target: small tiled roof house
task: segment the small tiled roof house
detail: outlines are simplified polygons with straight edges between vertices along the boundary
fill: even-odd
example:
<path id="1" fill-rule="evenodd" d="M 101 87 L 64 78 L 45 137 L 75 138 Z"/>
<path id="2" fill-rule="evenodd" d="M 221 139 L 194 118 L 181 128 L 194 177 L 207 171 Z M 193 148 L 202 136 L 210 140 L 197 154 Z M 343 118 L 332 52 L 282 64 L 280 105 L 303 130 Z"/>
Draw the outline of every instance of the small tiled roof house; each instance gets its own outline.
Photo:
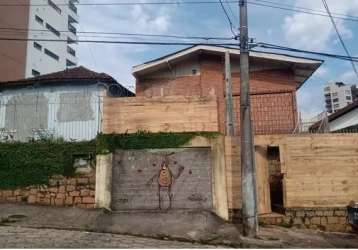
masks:
<path id="1" fill-rule="evenodd" d="M 5 82 L 0 82 L 0 140 L 10 140 L 25 141 L 40 138 L 62 138 L 66 140 L 89 140 L 94 138 L 101 129 L 101 113 L 102 99 L 104 95 L 109 95 L 118 97 L 125 96 L 135 96 L 132 92 L 122 86 L 113 78 L 107 74 L 94 72 L 84 67 L 80 66 L 62 71 L 21 80 Z"/>

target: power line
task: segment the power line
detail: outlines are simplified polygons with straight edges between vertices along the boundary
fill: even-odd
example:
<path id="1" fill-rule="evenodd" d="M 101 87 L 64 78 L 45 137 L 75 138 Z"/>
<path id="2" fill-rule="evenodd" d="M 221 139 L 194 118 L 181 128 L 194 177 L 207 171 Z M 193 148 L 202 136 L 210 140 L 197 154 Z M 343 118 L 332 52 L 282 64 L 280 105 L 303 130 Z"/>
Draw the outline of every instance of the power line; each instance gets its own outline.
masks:
<path id="1" fill-rule="evenodd" d="M 92 43 L 113 44 L 122 44 L 143 45 L 167 45 L 188 46 L 192 46 L 199 45 L 202 43 L 184 42 L 169 42 L 147 41 L 141 41 L 143 42 L 135 41 L 125 41 L 111 40 L 113 41 L 105 40 L 74 40 L 75 42 L 82 43 Z M 68 42 L 68 40 L 62 39 L 28 39 L 18 38 L 0 37 L 0 41 L 28 41 L 49 42 Z M 228 46 L 237 46 L 237 44 L 235 43 L 208 43 L 204 45 Z"/>
<path id="2" fill-rule="evenodd" d="M 324 6 L 329 16 L 330 16 L 331 22 L 334 28 L 342 46 L 344 49 L 346 53 L 349 58 L 352 58 L 349 51 L 344 42 L 342 37 L 334 20 L 329 9 L 329 7 L 326 1 L 327 0 L 322 0 Z M 351 62 L 352 66 L 355 73 L 358 79 L 358 72 L 354 62 L 352 60 Z"/>
<path id="3" fill-rule="evenodd" d="M 116 44 L 143 45 L 155 45 L 178 46 L 191 46 L 200 45 L 203 43 L 181 42 L 173 42 L 151 41 L 132 41 L 110 40 L 75 40 L 75 42 L 84 43 L 112 44 Z M 358 62 L 358 57 L 350 57 L 342 55 L 333 54 L 321 52 L 310 51 L 293 48 L 277 45 L 266 43 L 258 43 L 254 45 L 261 48 L 277 50 L 288 51 L 298 53 L 312 54 L 314 55 L 333 58 L 342 60 Z M 0 41 L 26 41 L 49 42 L 68 42 L 67 40 L 59 39 L 26 39 L 20 38 L 0 37 Z M 203 45 L 222 46 L 236 47 L 240 44 L 234 43 L 209 43 Z"/>
<path id="4" fill-rule="evenodd" d="M 191 5 L 212 4 L 217 4 L 220 2 L 216 1 L 193 1 L 185 0 L 187 1 L 182 0 L 184 1 L 163 2 L 163 1 L 141 2 L 115 2 L 101 3 L 97 2 L 87 3 L 80 2 L 82 3 L 75 3 L 72 5 L 81 6 L 122 6 L 143 5 Z M 37 7 L 50 6 L 47 4 L 0 4 L 0 6 L 14 7 L 17 6 L 33 6 Z M 237 3 L 240 1 L 236 0 L 228 0 L 228 2 L 233 3 Z M 59 3 L 58 6 L 68 6 L 71 4 L 63 4 Z"/>
<path id="5" fill-rule="evenodd" d="M 78 31 L 75 33 L 80 34 L 95 34 L 112 35 L 129 36 L 133 36 L 154 37 L 168 38 L 185 39 L 193 40 L 191 39 L 206 40 L 233 40 L 233 37 L 222 37 L 190 36 L 177 35 L 157 34 L 133 33 L 117 32 L 109 32 L 87 31 Z M 52 32 L 46 29 L 26 29 L 10 27 L 0 27 L 0 30 L 18 31 L 22 31 L 26 32 L 28 31 L 43 32 L 47 32 L 51 33 Z M 61 30 L 58 32 L 67 33 L 72 33 L 71 31 L 67 30 Z"/>
<path id="6" fill-rule="evenodd" d="M 236 39 L 238 36 L 234 31 L 233 24 L 230 17 L 227 12 L 225 6 L 223 4 L 222 0 L 218 0 L 220 1 L 220 5 L 228 21 L 230 28 L 231 32 L 234 36 Z"/>
<path id="7" fill-rule="evenodd" d="M 329 15 L 325 14 L 321 11 L 302 7 L 298 7 L 294 6 L 290 7 L 285 7 L 281 5 L 283 4 L 269 5 L 271 4 L 259 3 L 262 2 L 268 2 L 270 1 L 256 0 L 257 2 L 248 1 L 248 4 L 258 6 L 266 7 L 283 10 L 296 12 L 325 17 L 330 17 Z M 356 16 L 350 16 L 336 13 L 333 17 L 339 19 L 350 21 L 358 22 L 358 17 Z"/>
<path id="8" fill-rule="evenodd" d="M 324 57 L 328 57 L 336 59 L 358 62 L 358 57 L 350 57 L 342 55 L 334 54 L 329 53 L 312 51 L 304 50 L 293 48 L 277 45 L 272 44 L 268 43 L 258 43 L 257 42 L 256 47 L 267 49 L 279 50 L 292 52 L 299 53 L 310 54 Z"/>

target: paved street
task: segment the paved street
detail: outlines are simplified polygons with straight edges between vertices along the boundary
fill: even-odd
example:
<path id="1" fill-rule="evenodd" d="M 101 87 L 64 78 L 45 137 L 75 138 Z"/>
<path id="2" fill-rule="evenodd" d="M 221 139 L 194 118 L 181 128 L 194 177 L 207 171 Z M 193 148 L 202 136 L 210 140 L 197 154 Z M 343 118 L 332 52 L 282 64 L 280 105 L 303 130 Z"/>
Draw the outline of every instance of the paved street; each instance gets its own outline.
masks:
<path id="1" fill-rule="evenodd" d="M 35 229 L 15 227 L 6 227 L 0 226 L 0 244 L 1 248 L 215 248 L 215 246 L 202 245 L 185 242 L 159 240 L 153 239 L 129 236 L 101 233 L 94 233 L 64 230 L 42 229 Z"/>

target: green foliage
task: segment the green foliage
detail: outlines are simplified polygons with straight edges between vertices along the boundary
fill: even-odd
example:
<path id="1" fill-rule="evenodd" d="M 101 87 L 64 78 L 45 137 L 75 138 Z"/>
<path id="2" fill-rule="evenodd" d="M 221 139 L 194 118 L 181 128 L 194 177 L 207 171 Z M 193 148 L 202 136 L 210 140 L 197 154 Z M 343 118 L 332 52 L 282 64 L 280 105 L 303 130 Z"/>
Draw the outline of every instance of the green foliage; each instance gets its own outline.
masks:
<path id="1" fill-rule="evenodd" d="M 157 148 L 177 148 L 182 146 L 191 141 L 195 136 L 200 136 L 208 138 L 212 138 L 217 137 L 220 133 L 210 132 L 196 132 L 174 133 L 166 133 L 162 132 L 158 133 L 150 133 L 145 131 L 141 131 L 134 134 L 112 134 L 108 135 L 100 134 L 97 137 L 97 154 L 104 154 L 112 152 L 116 149 L 144 149 L 148 148 L 152 149 Z"/>
<path id="2" fill-rule="evenodd" d="M 107 135 L 99 134 L 95 140 L 86 142 L 66 142 L 63 140 L 43 140 L 24 143 L 19 142 L 5 143 L 0 143 L 0 189 L 11 189 L 28 186 L 48 184 L 49 176 L 56 175 L 72 176 L 74 173 L 73 163 L 76 156 L 90 155 L 94 158 L 96 154 L 106 154 L 112 152 L 116 149 L 134 149 L 157 148 L 177 148 L 182 146 L 187 143 L 196 136 L 201 136 L 211 138 L 218 136 L 219 133 L 202 132 L 182 133 L 151 133 L 142 131 L 135 134 L 117 134 Z"/>
<path id="3" fill-rule="evenodd" d="M 38 185 L 47 184 L 49 180 L 49 176 L 59 174 L 67 176 L 71 176 L 74 172 L 73 165 L 73 157 L 77 155 L 90 154 L 95 155 L 95 141 L 84 142 L 38 141 L 40 142 L 19 143 L 21 142 L 9 143 L 0 143 L 0 188 L 4 189 L 8 189 L 33 185 Z"/>

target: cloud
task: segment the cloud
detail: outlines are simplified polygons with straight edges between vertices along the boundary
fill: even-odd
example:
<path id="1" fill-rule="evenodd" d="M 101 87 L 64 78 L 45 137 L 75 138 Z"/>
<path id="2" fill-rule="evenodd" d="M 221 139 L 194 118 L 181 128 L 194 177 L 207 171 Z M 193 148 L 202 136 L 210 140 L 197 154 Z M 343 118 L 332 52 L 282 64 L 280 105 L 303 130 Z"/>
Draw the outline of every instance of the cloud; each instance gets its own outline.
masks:
<path id="1" fill-rule="evenodd" d="M 83 31 L 117 32 L 128 33 L 133 33 L 160 34 L 167 33 L 171 24 L 171 15 L 175 8 L 168 9 L 166 6 L 156 7 L 141 5 L 123 7 L 103 6 L 92 7 L 80 6 L 80 22 L 79 29 Z M 86 66 L 96 71 L 108 73 L 118 80 L 121 84 L 126 85 L 134 86 L 135 80 L 131 73 L 132 66 L 143 62 L 140 56 L 151 50 L 148 46 L 142 45 L 125 45 L 91 44 L 80 43 L 78 46 L 79 64 Z M 92 39 L 105 40 L 114 39 L 124 41 L 131 41 L 134 39 L 138 41 L 140 38 L 136 37 L 120 36 L 117 35 L 113 38 L 103 36 L 90 37 L 81 37 L 81 40 Z"/>
<path id="2" fill-rule="evenodd" d="M 286 42 L 295 47 L 312 50 L 322 50 L 327 49 L 332 42 L 337 42 L 337 36 L 329 18 L 315 15 L 310 15 L 303 13 L 295 13 L 295 14 L 284 17 L 284 21 L 282 28 Z M 346 0 L 342 0 L 338 1 L 327 1 L 328 4 L 332 13 L 348 14 L 358 12 L 358 1 Z M 325 12 L 324 6 L 321 1 L 303 0 L 296 0 L 296 7 L 303 7 L 318 10 Z M 345 39 L 349 39 L 353 37 L 353 33 L 346 25 L 342 19 L 335 19 L 337 25 L 340 32 Z"/>

